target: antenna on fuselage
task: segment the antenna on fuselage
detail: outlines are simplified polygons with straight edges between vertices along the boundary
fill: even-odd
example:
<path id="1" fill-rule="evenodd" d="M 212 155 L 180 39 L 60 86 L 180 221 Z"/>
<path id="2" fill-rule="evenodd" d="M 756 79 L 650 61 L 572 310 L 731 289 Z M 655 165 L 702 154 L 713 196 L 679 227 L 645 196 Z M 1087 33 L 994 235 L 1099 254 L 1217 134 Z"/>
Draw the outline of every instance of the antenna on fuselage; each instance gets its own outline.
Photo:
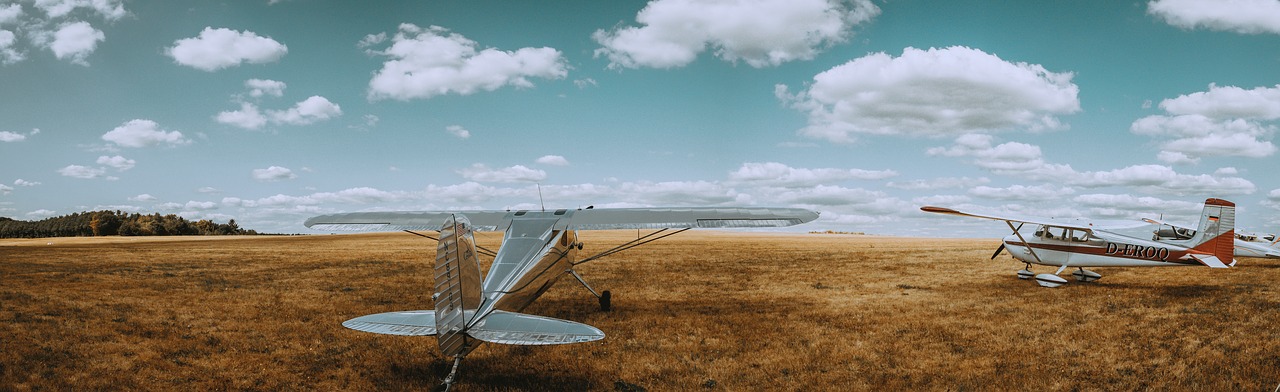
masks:
<path id="1" fill-rule="evenodd" d="M 543 198 L 540 187 L 540 183 L 536 183 L 538 192 L 541 209 L 544 213 L 545 211 L 545 204 L 543 200 Z"/>

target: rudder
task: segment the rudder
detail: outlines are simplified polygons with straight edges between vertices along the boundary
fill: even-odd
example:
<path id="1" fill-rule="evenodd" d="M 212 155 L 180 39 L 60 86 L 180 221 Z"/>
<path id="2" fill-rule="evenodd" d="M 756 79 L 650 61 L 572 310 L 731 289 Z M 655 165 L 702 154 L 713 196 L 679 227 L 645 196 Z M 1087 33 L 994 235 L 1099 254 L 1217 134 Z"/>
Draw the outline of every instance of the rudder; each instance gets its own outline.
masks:
<path id="1" fill-rule="evenodd" d="M 1193 250 L 1209 254 L 1217 258 L 1218 263 L 1205 263 L 1212 267 L 1234 265 L 1234 251 L 1235 203 L 1226 200 L 1213 198 L 1206 199 L 1197 231 L 1191 242 Z"/>

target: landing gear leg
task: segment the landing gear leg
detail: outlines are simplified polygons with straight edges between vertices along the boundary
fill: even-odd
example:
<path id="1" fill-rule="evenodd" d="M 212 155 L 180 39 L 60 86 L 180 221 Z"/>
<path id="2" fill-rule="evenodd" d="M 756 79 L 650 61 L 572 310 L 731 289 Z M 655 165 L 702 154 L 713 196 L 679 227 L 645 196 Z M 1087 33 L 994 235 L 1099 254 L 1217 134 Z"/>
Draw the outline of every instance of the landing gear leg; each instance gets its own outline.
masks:
<path id="1" fill-rule="evenodd" d="M 611 310 L 611 292 L 607 290 L 603 291 L 603 293 L 597 293 L 576 271 L 572 270 L 567 271 L 574 277 L 595 296 L 598 298 L 600 304 L 601 310 L 606 312 Z"/>

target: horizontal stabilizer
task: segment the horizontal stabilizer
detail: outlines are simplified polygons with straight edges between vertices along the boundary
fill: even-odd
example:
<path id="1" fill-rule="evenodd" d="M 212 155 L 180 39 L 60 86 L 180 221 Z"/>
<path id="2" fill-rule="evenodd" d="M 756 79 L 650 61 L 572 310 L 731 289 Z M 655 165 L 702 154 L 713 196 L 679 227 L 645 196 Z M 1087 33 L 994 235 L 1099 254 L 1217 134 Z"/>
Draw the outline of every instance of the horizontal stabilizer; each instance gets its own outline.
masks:
<path id="1" fill-rule="evenodd" d="M 560 319 L 496 310 L 468 329 L 467 334 L 476 339 L 493 343 L 520 345 L 546 345 L 588 342 L 603 339 L 605 335 L 602 331 L 589 325 Z"/>
<path id="2" fill-rule="evenodd" d="M 1214 268 L 1228 268 L 1230 267 L 1217 257 L 1212 255 L 1198 254 L 1188 254 L 1187 256 L 1209 267 Z M 1234 265 L 1235 261 L 1232 258 L 1232 264 Z"/>
<path id="3" fill-rule="evenodd" d="M 412 311 L 388 312 L 357 317 L 343 322 L 342 326 L 355 330 L 382 334 L 408 336 L 430 336 L 436 334 L 434 310 L 418 310 Z"/>

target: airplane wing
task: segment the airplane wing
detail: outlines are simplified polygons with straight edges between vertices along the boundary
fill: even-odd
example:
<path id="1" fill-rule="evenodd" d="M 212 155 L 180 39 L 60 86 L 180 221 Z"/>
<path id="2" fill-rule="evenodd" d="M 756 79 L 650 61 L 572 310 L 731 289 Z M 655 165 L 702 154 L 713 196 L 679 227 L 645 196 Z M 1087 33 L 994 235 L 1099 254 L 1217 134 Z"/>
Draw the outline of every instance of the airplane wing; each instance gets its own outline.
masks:
<path id="1" fill-rule="evenodd" d="M 740 228 L 763 227 L 782 227 L 795 225 L 811 221 L 818 217 L 818 213 L 800 208 L 622 208 L 618 209 L 587 209 L 575 211 L 569 224 L 569 229 L 576 230 L 649 229 L 678 228 Z"/>
<path id="2" fill-rule="evenodd" d="M 1147 223 L 1139 221 L 1103 221 L 1078 218 L 1050 218 L 1009 214 L 999 214 L 963 211 L 950 208 L 931 206 L 922 206 L 921 210 L 927 212 L 979 218 L 1013 222 L 1019 222 L 1084 230 L 1117 229 L 1145 226 Z"/>
<path id="3" fill-rule="evenodd" d="M 649 208 L 587 209 L 573 210 L 571 215 L 567 210 L 548 211 L 544 213 L 568 218 L 568 229 L 575 230 L 650 229 L 675 228 L 735 228 L 791 226 L 811 221 L 819 217 L 817 212 L 796 208 L 762 208 L 739 207 L 735 208 Z M 488 210 L 484 211 L 404 211 L 343 213 L 312 217 L 303 224 L 308 228 L 325 231 L 432 231 L 439 230 L 445 219 L 452 214 L 466 215 L 475 231 L 492 231 L 505 229 L 512 217 L 524 215 L 529 212 Z"/>
<path id="4" fill-rule="evenodd" d="M 404 230 L 423 231 L 436 231 L 440 229 L 447 218 L 454 214 L 464 214 L 470 221 L 475 231 L 495 231 L 511 211 L 386 211 L 384 212 L 363 212 L 322 215 L 307 219 L 304 224 L 308 228 L 324 231 L 400 231 Z"/>

